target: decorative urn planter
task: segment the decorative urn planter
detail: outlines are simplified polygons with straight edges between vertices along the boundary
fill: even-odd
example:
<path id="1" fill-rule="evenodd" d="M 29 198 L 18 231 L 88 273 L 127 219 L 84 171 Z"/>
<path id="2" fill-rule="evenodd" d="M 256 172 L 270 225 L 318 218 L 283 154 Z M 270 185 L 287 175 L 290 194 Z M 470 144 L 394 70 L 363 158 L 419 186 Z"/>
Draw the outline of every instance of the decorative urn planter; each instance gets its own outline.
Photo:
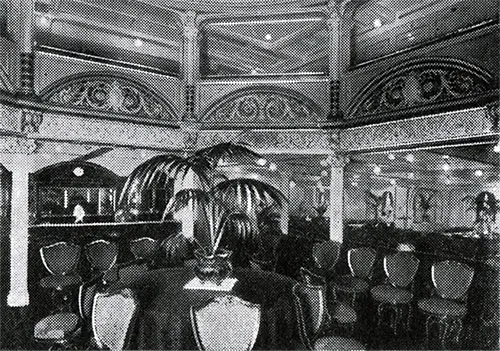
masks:
<path id="1" fill-rule="evenodd" d="M 196 264 L 194 270 L 196 276 L 203 282 L 212 282 L 219 285 L 232 271 L 231 256 L 232 252 L 224 249 L 218 251 L 216 254 L 208 255 L 201 250 L 197 250 L 194 252 L 196 260 Z"/>

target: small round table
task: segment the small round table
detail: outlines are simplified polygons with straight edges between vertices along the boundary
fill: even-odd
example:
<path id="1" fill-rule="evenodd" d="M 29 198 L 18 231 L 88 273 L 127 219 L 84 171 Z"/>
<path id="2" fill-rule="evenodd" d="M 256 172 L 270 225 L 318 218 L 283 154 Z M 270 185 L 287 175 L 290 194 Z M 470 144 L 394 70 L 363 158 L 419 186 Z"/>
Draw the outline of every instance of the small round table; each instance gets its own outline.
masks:
<path id="1" fill-rule="evenodd" d="M 139 296 L 140 310 L 134 328 L 130 342 L 130 349 L 184 349 L 198 349 L 192 330 L 190 315 L 190 307 L 204 304 L 214 297 L 230 294 L 235 295 L 250 302 L 260 304 L 262 313 L 258 337 L 254 349 L 289 349 L 294 347 L 298 341 L 297 325 L 292 292 L 292 288 L 296 281 L 290 278 L 271 272 L 248 269 L 235 269 L 231 275 L 238 279 L 231 292 L 204 290 L 195 290 L 185 289 L 184 285 L 196 276 L 191 268 L 184 267 L 153 270 L 139 276 L 126 284 L 118 282 L 109 287 L 113 290 L 125 287 L 133 288 Z"/>

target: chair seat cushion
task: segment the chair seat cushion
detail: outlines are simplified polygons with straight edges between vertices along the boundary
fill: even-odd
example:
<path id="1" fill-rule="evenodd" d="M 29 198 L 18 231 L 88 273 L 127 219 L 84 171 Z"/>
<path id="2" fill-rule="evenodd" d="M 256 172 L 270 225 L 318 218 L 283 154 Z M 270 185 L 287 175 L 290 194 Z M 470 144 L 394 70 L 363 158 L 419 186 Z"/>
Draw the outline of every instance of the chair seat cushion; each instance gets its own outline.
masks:
<path id="1" fill-rule="evenodd" d="M 349 338 L 339 337 L 331 336 L 333 337 L 327 337 L 319 338 L 314 344 L 314 349 L 317 350 L 364 350 L 365 348 L 363 344 L 354 339 Z"/>
<path id="2" fill-rule="evenodd" d="M 378 302 L 385 302 L 393 304 L 406 304 L 410 302 L 413 298 L 413 294 L 409 291 L 405 289 L 391 286 L 392 285 L 378 285 L 371 289 L 371 294 L 374 300 Z"/>
<path id="3" fill-rule="evenodd" d="M 35 325 L 34 332 L 34 336 L 36 339 L 49 340 L 58 340 L 66 338 L 67 336 L 75 333 L 78 329 L 79 319 L 77 315 L 73 313 L 57 313 L 59 314 L 50 315 L 46 317 L 41 320 Z"/>
<path id="4" fill-rule="evenodd" d="M 337 278 L 335 282 L 333 282 L 333 287 L 337 290 L 348 293 L 360 293 L 369 290 L 369 283 L 365 280 L 361 278 L 355 277 L 350 275 L 341 276 Z"/>
<path id="5" fill-rule="evenodd" d="M 355 323 L 357 320 L 357 315 L 355 310 L 351 307 L 346 304 L 341 302 L 337 302 L 333 308 L 331 312 L 331 317 L 338 323 L 344 324 L 351 323 Z"/>
<path id="6" fill-rule="evenodd" d="M 422 299 L 418 301 L 418 307 L 423 311 L 431 314 L 451 316 L 458 317 L 462 317 L 466 315 L 467 309 L 466 304 L 451 300 L 441 298 L 437 297 Z"/>
<path id="7" fill-rule="evenodd" d="M 45 277 L 40 280 L 40 286 L 44 288 L 51 288 L 56 289 L 81 284 L 82 280 L 80 275 L 53 275 Z"/>

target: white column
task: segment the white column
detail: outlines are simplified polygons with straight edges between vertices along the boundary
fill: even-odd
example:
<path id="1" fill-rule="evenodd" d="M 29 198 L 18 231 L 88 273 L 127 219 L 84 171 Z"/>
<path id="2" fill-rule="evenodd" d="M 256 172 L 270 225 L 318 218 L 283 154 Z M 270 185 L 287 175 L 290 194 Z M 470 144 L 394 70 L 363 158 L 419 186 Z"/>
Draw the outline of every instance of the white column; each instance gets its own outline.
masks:
<path id="1" fill-rule="evenodd" d="M 10 256 L 10 289 L 7 300 L 8 305 L 12 307 L 18 307 L 29 305 L 28 281 L 28 235 L 29 213 L 28 207 L 29 191 L 28 183 L 29 169 L 29 156 L 26 154 L 16 154 L 11 157 L 13 161 L 10 168 L 12 172 L 12 189 L 11 212 Z"/>
<path id="2" fill-rule="evenodd" d="M 289 224 L 289 204 L 287 201 L 283 201 L 280 213 L 280 228 L 282 233 L 286 235 L 288 234 Z M 288 201 L 292 200 L 291 199 L 290 182 L 290 178 L 283 173 L 280 174 L 281 185 L 281 189 L 283 194 Z"/>
<path id="3" fill-rule="evenodd" d="M 344 189 L 344 167 L 348 160 L 345 156 L 339 155 L 333 155 L 329 158 L 331 159 L 330 192 L 330 205 L 329 210 L 330 226 L 329 230 L 330 234 L 330 240 L 342 243 L 343 241 L 343 223 Z"/>

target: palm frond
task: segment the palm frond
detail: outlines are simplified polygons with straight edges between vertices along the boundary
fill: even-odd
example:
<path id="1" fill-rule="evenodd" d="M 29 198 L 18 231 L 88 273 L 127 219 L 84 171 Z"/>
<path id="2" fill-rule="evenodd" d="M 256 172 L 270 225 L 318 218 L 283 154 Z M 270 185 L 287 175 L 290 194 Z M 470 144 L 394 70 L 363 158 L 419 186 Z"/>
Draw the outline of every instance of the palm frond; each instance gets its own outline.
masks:
<path id="1" fill-rule="evenodd" d="M 222 143 L 209 147 L 200 150 L 196 152 L 192 157 L 197 158 L 204 160 L 209 163 L 211 168 L 214 169 L 220 161 L 248 159 L 257 159 L 261 157 L 260 155 L 252 150 L 247 146 L 242 143 L 234 143 L 229 142 L 225 143 Z"/>
<path id="2" fill-rule="evenodd" d="M 212 190 L 213 194 L 222 201 L 228 205 L 232 210 L 231 212 L 248 212 L 249 209 L 255 209 L 260 205 L 276 203 L 280 208 L 286 200 L 287 201 L 286 197 L 276 188 L 268 184 L 258 180 L 246 178 L 238 178 L 224 181 L 216 185 Z"/>

